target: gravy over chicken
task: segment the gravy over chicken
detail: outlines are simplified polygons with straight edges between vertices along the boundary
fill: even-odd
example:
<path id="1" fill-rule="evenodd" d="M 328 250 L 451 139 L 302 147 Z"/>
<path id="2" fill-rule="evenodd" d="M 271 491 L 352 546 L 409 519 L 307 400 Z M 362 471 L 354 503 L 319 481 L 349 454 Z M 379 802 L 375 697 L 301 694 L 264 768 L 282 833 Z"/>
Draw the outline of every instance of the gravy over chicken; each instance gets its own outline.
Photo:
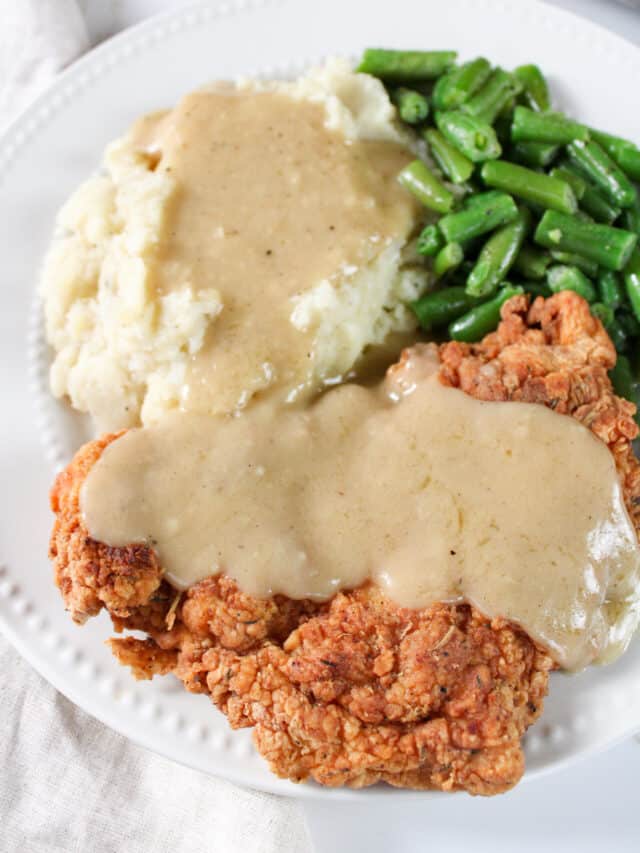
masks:
<path id="1" fill-rule="evenodd" d="M 442 601 L 469 601 L 489 616 L 502 616 L 518 623 L 536 640 L 547 646 L 560 664 L 570 669 L 613 657 L 624 649 L 632 621 L 626 601 L 640 580 L 639 550 L 610 451 L 584 425 L 541 406 L 517 402 L 482 402 L 438 382 L 436 348 L 417 345 L 378 387 L 339 386 L 305 408 L 290 409 L 265 400 L 236 417 L 177 412 L 151 427 L 128 432 L 108 447 L 82 487 L 84 520 L 92 537 L 114 546 L 143 541 L 155 549 L 171 583 L 181 589 L 220 571 L 232 576 L 244 591 L 261 597 L 280 592 L 294 598 L 327 599 L 341 589 L 356 587 L 369 579 L 381 586 L 395 602 L 414 609 Z"/>

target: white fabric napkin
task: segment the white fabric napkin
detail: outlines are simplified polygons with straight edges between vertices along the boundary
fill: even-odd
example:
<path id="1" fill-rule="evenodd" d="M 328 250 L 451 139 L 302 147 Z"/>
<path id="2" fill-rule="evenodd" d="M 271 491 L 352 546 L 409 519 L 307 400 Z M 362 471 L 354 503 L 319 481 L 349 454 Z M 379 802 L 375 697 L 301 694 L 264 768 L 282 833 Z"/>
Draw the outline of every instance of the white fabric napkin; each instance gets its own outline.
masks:
<path id="1" fill-rule="evenodd" d="M 0 848 L 4 853 L 202 853 L 310 853 L 311 849 L 300 806 L 293 800 L 252 792 L 188 769 L 135 746 L 81 711 L 36 674 L 0 635 L 0 670 L 3 679 L 0 694 L 0 718 L 3 727 L 0 742 Z"/>
<path id="2" fill-rule="evenodd" d="M 38 676 L 0 635 L 0 717 L 3 735 L 0 739 L 0 850 L 4 853 L 194 853 L 310 853 L 311 847 L 300 805 L 293 800 L 248 791 L 188 769 L 139 748 L 81 711 Z M 90 46 L 88 30 L 102 37 L 140 17 L 176 3 L 157 0 L 0 0 L 0 129 L 48 84 L 54 75 Z"/>
<path id="3" fill-rule="evenodd" d="M 37 94 L 58 71 L 90 46 L 84 21 L 75 0 L 0 0 L 0 128 L 4 125 Z"/>

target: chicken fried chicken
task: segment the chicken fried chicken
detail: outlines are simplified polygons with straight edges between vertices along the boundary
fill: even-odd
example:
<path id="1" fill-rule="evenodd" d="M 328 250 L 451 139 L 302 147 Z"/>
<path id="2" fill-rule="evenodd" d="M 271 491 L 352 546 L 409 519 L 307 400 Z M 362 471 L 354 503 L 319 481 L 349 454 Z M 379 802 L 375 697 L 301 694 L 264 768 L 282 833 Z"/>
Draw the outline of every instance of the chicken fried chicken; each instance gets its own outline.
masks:
<path id="1" fill-rule="evenodd" d="M 114 655 L 140 679 L 173 672 L 190 692 L 208 694 L 234 728 L 253 726 L 255 744 L 277 775 L 298 781 L 311 778 L 325 785 L 363 787 L 379 781 L 402 787 L 465 791 L 488 795 L 507 790 L 519 780 L 525 767 L 520 738 L 541 712 L 553 659 L 516 626 L 502 619 L 489 619 L 467 604 L 440 604 L 418 611 L 397 606 L 372 585 L 339 594 L 328 602 L 294 601 L 280 595 L 261 600 L 243 593 L 231 579 L 222 575 L 206 579 L 180 595 L 166 582 L 154 552 L 141 544 L 118 549 L 93 540 L 82 523 L 79 498 L 82 483 L 106 446 L 119 436 L 110 435 L 86 445 L 58 478 L 51 494 L 56 519 L 50 549 L 57 583 L 72 617 L 81 623 L 106 608 L 117 631 L 142 630 L 148 639 L 125 636 L 110 640 Z M 580 420 L 611 448 L 623 486 L 626 503 L 637 529 L 640 524 L 640 467 L 630 448 L 637 431 L 633 416 L 636 407 L 614 395 L 607 373 L 615 362 L 615 351 L 603 328 L 579 296 L 565 292 L 529 306 L 527 297 L 515 297 L 504 305 L 499 329 L 474 346 L 452 342 L 440 346 L 441 381 L 482 400 L 518 400 L 539 403 Z"/>

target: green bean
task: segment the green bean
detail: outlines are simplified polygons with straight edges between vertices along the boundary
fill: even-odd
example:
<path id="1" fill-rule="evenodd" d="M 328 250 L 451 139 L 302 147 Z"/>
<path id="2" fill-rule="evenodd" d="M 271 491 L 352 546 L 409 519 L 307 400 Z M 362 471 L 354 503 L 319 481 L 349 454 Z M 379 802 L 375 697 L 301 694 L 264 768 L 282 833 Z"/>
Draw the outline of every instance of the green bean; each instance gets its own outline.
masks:
<path id="1" fill-rule="evenodd" d="M 612 327 L 615 319 L 614 311 L 611 307 L 601 302 L 595 302 L 591 304 L 590 308 L 592 315 L 598 318 L 607 330 Z"/>
<path id="2" fill-rule="evenodd" d="M 560 113 L 539 113 L 519 105 L 515 110 L 512 125 L 511 134 L 513 142 L 528 141 L 560 145 L 565 145 L 576 140 L 589 140 L 589 131 L 585 126 L 568 118 Z"/>
<path id="3" fill-rule="evenodd" d="M 577 202 L 569 184 L 545 174 L 541 174 L 521 166 L 510 163 L 506 161 L 500 160 L 483 164 L 481 175 L 487 185 L 504 191 L 538 205 L 565 213 L 574 213 L 577 208 Z"/>
<path id="4" fill-rule="evenodd" d="M 451 273 L 449 280 L 453 285 L 466 288 L 466 281 L 474 266 L 474 262 L 466 259 L 458 268 Z M 468 249 L 465 246 L 465 255 Z"/>
<path id="5" fill-rule="evenodd" d="M 457 53 L 453 51 L 410 51 L 369 48 L 364 51 L 362 59 L 356 70 L 362 73 L 367 73 L 386 81 L 401 82 L 423 81 L 436 79 L 446 72 L 456 59 Z"/>
<path id="6" fill-rule="evenodd" d="M 537 280 L 545 278 L 547 269 L 551 261 L 551 256 L 546 252 L 530 245 L 524 245 L 520 251 L 514 263 L 514 270 L 527 279 L 533 279 Z"/>
<path id="7" fill-rule="evenodd" d="M 523 88 L 523 94 L 530 107 L 538 111 L 547 111 L 550 107 L 550 96 L 547 81 L 538 66 L 531 64 L 520 66 L 514 70 L 513 74 L 519 81 Z"/>
<path id="8" fill-rule="evenodd" d="M 518 214 L 518 209 L 512 197 L 504 193 L 489 191 L 476 196 L 472 205 L 466 206 L 461 210 L 450 214 L 440 219 L 438 226 L 448 242 L 465 242 L 493 230 L 498 227 L 514 220 Z"/>
<path id="9" fill-rule="evenodd" d="M 610 225 L 618 218 L 621 212 L 620 208 L 611 205 L 591 184 L 587 184 L 583 197 L 580 203 L 585 212 L 598 222 Z"/>
<path id="10" fill-rule="evenodd" d="M 501 114 L 495 121 L 493 126 L 497 137 L 500 144 L 504 150 L 508 149 L 512 145 L 510 132 L 511 130 L 512 110 L 507 114 Z"/>
<path id="11" fill-rule="evenodd" d="M 618 355 L 615 366 L 608 374 L 616 394 L 619 396 L 637 404 L 637 393 L 629 360 L 625 355 Z M 637 413 L 635 417 L 637 420 Z"/>
<path id="12" fill-rule="evenodd" d="M 511 148 L 510 153 L 514 160 L 524 165 L 534 168 L 547 168 L 555 158 L 559 150 L 559 146 L 546 143 L 528 142 L 517 142 Z"/>
<path id="13" fill-rule="evenodd" d="M 589 180 L 596 186 L 609 202 L 624 208 L 633 205 L 637 198 L 636 190 L 624 173 L 609 156 L 603 148 L 595 142 L 576 141 L 567 146 L 567 153 L 572 164 Z"/>
<path id="14" fill-rule="evenodd" d="M 640 337 L 640 323 L 633 314 L 624 309 L 617 312 L 617 319 L 621 327 L 629 338 L 636 338 Z"/>
<path id="15" fill-rule="evenodd" d="M 639 387 L 638 382 L 640 378 L 640 342 L 636 341 L 634 342 L 629 342 L 628 351 L 625 353 L 629 359 L 632 375 L 635 383 L 636 394 L 638 394 Z M 636 399 L 636 405 L 638 405 L 640 401 Z M 636 418 L 636 422 L 638 422 L 637 417 Z"/>
<path id="16" fill-rule="evenodd" d="M 457 108 L 482 87 L 491 74 L 491 66 L 487 59 L 480 57 L 451 70 L 436 82 L 433 92 L 433 101 L 435 109 L 444 110 Z"/>
<path id="17" fill-rule="evenodd" d="M 575 216 L 568 216 L 548 209 L 545 213 L 536 230 L 534 238 L 536 243 L 550 249 L 576 253 L 594 261 L 605 269 L 622 270 L 629 260 L 638 240 L 638 236 L 624 230 L 605 225 L 584 222 Z"/>
<path id="18" fill-rule="evenodd" d="M 482 297 L 490 296 L 505 278 L 516 259 L 520 251 L 531 222 L 530 212 L 524 208 L 520 208 L 516 219 L 500 228 L 490 237 L 481 250 L 476 263 L 468 278 L 466 288 L 468 293 L 473 296 Z"/>
<path id="19" fill-rule="evenodd" d="M 573 291 L 577 293 L 589 302 L 593 302 L 596 298 L 596 292 L 594 287 L 590 280 L 576 267 L 564 265 L 557 265 L 549 269 L 547 275 L 547 282 L 549 287 L 552 292 L 556 293 L 567 290 Z"/>
<path id="20" fill-rule="evenodd" d="M 445 241 L 437 225 L 431 223 L 423 229 L 418 237 L 416 249 L 419 254 L 427 256 L 432 256 L 437 254 L 444 245 Z"/>
<path id="21" fill-rule="evenodd" d="M 621 225 L 627 230 L 640 234 L 640 199 L 636 199 L 636 202 L 631 206 L 627 208 L 622 212 Z"/>
<path id="22" fill-rule="evenodd" d="M 623 328 L 622 328 L 617 319 L 613 319 L 615 320 L 607 330 L 608 334 L 618 353 L 626 351 L 629 346 L 629 339 Z"/>
<path id="23" fill-rule="evenodd" d="M 636 181 L 640 181 L 640 149 L 633 143 L 628 140 L 599 131 L 591 129 L 591 135 L 602 147 L 624 172 L 632 179 Z"/>
<path id="24" fill-rule="evenodd" d="M 553 260 L 561 264 L 578 267 L 587 276 L 594 279 L 597 277 L 599 268 L 597 263 L 579 254 L 555 250 L 550 253 Z"/>
<path id="25" fill-rule="evenodd" d="M 433 174 L 421 160 L 415 160 L 404 168 L 398 176 L 399 182 L 407 189 L 413 193 L 423 205 L 439 213 L 447 213 L 452 208 L 454 201 L 454 196 Z"/>
<path id="26" fill-rule="evenodd" d="M 550 172 L 551 176 L 564 181 L 570 185 L 576 198 L 579 202 L 583 197 L 587 188 L 587 183 L 581 176 L 574 171 L 563 166 L 553 168 Z"/>
<path id="27" fill-rule="evenodd" d="M 575 195 L 579 200 L 584 212 L 597 221 L 606 224 L 612 224 L 620 214 L 620 208 L 615 207 L 602 197 L 589 181 L 585 180 L 575 168 L 564 161 L 561 167 L 562 174 L 560 177 L 571 185 Z"/>
<path id="28" fill-rule="evenodd" d="M 462 246 L 456 242 L 450 242 L 443 247 L 436 256 L 434 260 L 434 270 L 436 277 L 440 278 L 460 265 L 464 259 L 464 252 Z"/>
<path id="29" fill-rule="evenodd" d="M 616 157 L 614 158 L 619 166 L 628 177 L 635 181 L 640 181 L 640 150 L 635 147 L 621 149 Z"/>
<path id="30" fill-rule="evenodd" d="M 614 310 L 618 309 L 625 302 L 625 294 L 622 281 L 618 273 L 610 270 L 605 270 L 599 275 L 597 283 L 599 296 L 602 302 Z"/>
<path id="31" fill-rule="evenodd" d="M 417 91 L 403 87 L 399 87 L 392 92 L 392 100 L 398 111 L 399 116 L 405 123 L 413 125 L 418 124 L 425 120 L 428 116 L 429 112 L 429 104 L 427 99 L 424 95 Z"/>
<path id="32" fill-rule="evenodd" d="M 481 162 L 499 157 L 502 150 L 495 133 L 492 127 L 473 116 L 456 111 L 436 112 L 436 124 L 438 128 L 448 141 L 466 157 L 474 163 Z"/>
<path id="33" fill-rule="evenodd" d="M 416 301 L 409 304 L 423 329 L 428 332 L 447 325 L 476 305 L 478 301 L 467 294 L 463 286 L 454 286 L 429 293 Z"/>
<path id="34" fill-rule="evenodd" d="M 473 163 L 468 159 L 455 147 L 436 129 L 428 129 L 424 135 L 429 145 L 431 153 L 442 171 L 448 179 L 457 184 L 466 182 L 472 175 L 474 168 Z"/>
<path id="35" fill-rule="evenodd" d="M 517 283 L 524 289 L 524 291 L 535 298 L 541 296 L 546 299 L 551 295 L 551 291 L 545 283 L 541 281 L 525 281 Z"/>
<path id="36" fill-rule="evenodd" d="M 640 252 L 636 247 L 623 273 L 626 292 L 631 307 L 636 319 L 640 320 Z"/>
<path id="37" fill-rule="evenodd" d="M 481 88 L 467 101 L 461 106 L 462 110 L 491 125 L 503 109 L 521 90 L 521 85 L 512 75 L 500 68 L 496 68 Z"/>
<path id="38" fill-rule="evenodd" d="M 469 342 L 477 341 L 496 328 L 500 320 L 500 311 L 505 302 L 512 297 L 524 293 L 523 288 L 519 286 L 504 285 L 493 298 L 471 309 L 466 313 L 451 322 L 448 328 L 449 337 L 454 340 Z"/>

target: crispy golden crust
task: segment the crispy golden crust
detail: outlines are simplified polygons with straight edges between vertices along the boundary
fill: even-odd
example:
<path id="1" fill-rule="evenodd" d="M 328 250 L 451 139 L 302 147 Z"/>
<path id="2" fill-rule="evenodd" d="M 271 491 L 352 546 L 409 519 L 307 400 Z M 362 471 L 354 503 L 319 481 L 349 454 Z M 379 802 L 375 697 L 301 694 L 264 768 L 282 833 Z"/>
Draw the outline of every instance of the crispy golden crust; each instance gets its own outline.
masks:
<path id="1" fill-rule="evenodd" d="M 526 296 L 513 297 L 502 309 L 502 321 L 497 331 L 487 336 L 481 343 L 473 345 L 451 342 L 443 345 L 440 350 L 442 380 L 477 398 L 485 400 L 514 400 L 543 404 L 561 413 L 570 415 L 583 423 L 608 446 L 614 457 L 624 490 L 627 506 L 636 528 L 640 529 L 640 466 L 630 445 L 639 433 L 634 418 L 636 406 L 615 395 L 607 373 L 615 364 L 615 350 L 601 323 L 590 314 L 588 304 L 574 292 L 566 291 L 545 300 L 538 297 L 529 308 Z"/>
<path id="2" fill-rule="evenodd" d="M 80 489 L 88 473 L 107 445 L 122 433 L 117 433 L 86 444 L 76 455 L 70 464 L 56 479 L 50 497 L 52 509 L 56 517 L 50 541 L 49 555 L 54 564 L 54 579 L 75 622 L 83 623 L 89 617 L 95 615 L 104 607 L 117 616 L 126 616 L 135 608 L 148 603 L 160 585 L 162 572 L 154 553 L 143 545 L 133 545 L 122 548 L 113 548 L 91 539 L 82 521 L 80 509 Z"/>
<path id="3" fill-rule="evenodd" d="M 381 780 L 402 787 L 465 790 L 475 794 L 494 794 L 517 783 L 524 766 L 520 740 L 527 727 L 540 715 L 553 661 L 519 629 L 502 620 L 489 620 L 469 605 L 439 605 L 420 611 L 399 608 L 371 586 L 338 595 L 325 605 L 292 601 L 280 595 L 266 600 L 245 596 L 227 576 L 206 579 L 179 597 L 164 581 L 154 553 L 141 546 L 114 550 L 92 540 L 82 525 L 78 495 L 85 476 L 115 434 L 85 446 L 57 481 L 51 497 L 56 518 L 51 547 L 56 580 L 73 618 L 80 622 L 106 607 L 117 631 L 135 629 L 147 632 L 148 639 L 118 638 L 110 642 L 115 655 L 141 679 L 172 670 L 190 691 L 208 694 L 234 727 L 253 726 L 255 743 L 276 774 L 298 781 L 311 777 L 326 785 L 366 786 Z M 580 419 L 610 446 L 624 482 L 628 506 L 638 523 L 640 473 L 629 443 L 636 434 L 632 405 L 614 396 L 606 372 L 616 358 L 610 341 L 581 298 L 567 293 L 529 304 L 518 296 L 504 306 L 501 327 L 477 346 L 449 343 L 441 346 L 441 380 L 481 399 L 537 401 Z"/>

